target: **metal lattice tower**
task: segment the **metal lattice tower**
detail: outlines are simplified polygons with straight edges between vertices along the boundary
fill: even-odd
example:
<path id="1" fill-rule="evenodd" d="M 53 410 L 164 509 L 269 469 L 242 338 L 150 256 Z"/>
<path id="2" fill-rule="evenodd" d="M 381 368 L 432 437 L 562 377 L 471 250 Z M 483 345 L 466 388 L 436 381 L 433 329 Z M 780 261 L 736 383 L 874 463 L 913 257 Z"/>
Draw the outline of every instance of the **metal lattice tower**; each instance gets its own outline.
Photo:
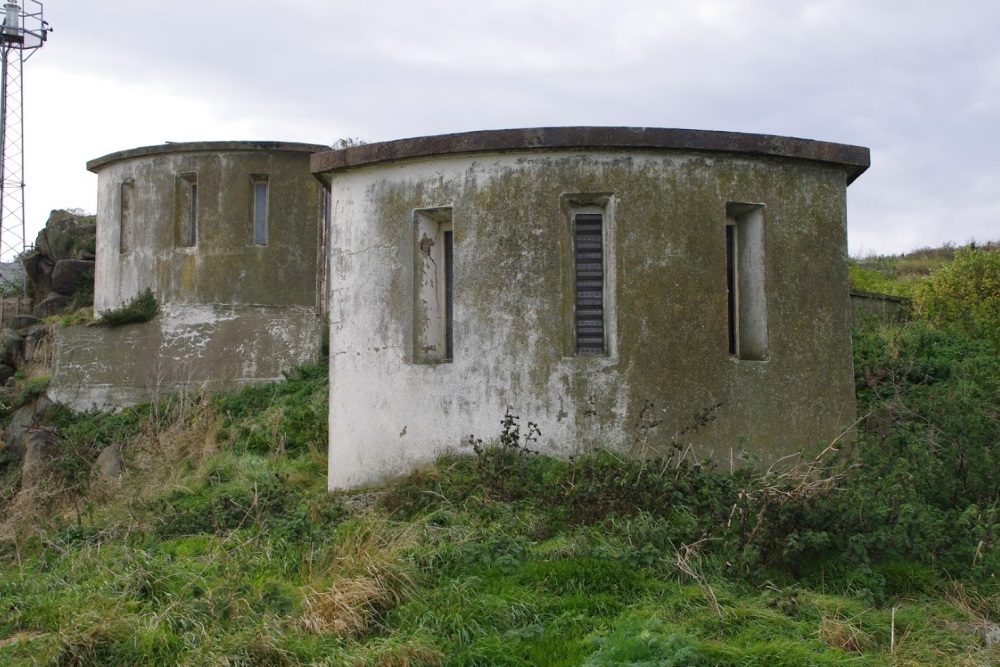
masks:
<path id="1" fill-rule="evenodd" d="M 13 294 L 24 295 L 26 277 L 18 260 L 25 251 L 24 178 L 23 98 L 23 64 L 44 44 L 51 29 L 43 18 L 42 3 L 35 0 L 25 0 L 27 4 L 23 9 L 15 0 L 10 0 L 4 4 L 4 18 L 0 31 L 0 54 L 2 58 L 2 90 L 0 94 L 0 292 L 5 296 Z M 0 299 L 0 320 L 3 316 L 4 301 Z M 22 301 L 19 297 L 17 304 L 19 312 Z"/>

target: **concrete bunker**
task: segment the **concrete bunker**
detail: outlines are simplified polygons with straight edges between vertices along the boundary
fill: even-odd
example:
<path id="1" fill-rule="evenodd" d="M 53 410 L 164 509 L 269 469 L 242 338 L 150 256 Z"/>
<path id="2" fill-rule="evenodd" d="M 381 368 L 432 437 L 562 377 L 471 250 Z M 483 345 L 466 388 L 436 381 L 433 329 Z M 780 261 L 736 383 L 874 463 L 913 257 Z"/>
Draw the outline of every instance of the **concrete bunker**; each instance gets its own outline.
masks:
<path id="1" fill-rule="evenodd" d="M 507 406 L 541 426 L 541 448 L 558 455 L 601 444 L 648 454 L 682 441 L 691 455 L 728 461 L 748 455 L 764 464 L 837 436 L 854 418 L 847 266 L 846 188 L 870 163 L 866 148 L 774 136 L 664 129 L 583 127 L 490 131 L 400 140 L 316 153 L 311 169 L 331 189 L 330 312 L 330 487 L 348 487 L 401 471 L 465 442 L 470 434 L 494 436 Z"/>
<path id="2" fill-rule="evenodd" d="M 51 396 L 77 409 L 147 401 L 182 384 L 220 388 L 240 383 L 278 379 L 284 369 L 320 358 L 322 334 L 326 192 L 309 171 L 309 156 L 325 146 L 277 142 L 204 142 L 164 144 L 114 153 L 89 162 L 87 168 L 98 175 L 97 241 L 94 294 L 95 313 L 123 306 L 148 288 L 160 303 L 160 313 L 152 322 L 115 328 L 93 327 L 57 328 Z"/>

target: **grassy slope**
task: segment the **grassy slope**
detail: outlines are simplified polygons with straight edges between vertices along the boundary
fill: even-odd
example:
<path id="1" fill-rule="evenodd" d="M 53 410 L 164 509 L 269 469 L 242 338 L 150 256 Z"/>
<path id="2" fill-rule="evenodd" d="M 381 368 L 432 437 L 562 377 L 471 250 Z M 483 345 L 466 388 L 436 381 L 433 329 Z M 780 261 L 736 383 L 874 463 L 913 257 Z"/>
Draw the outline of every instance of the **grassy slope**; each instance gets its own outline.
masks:
<path id="1" fill-rule="evenodd" d="M 936 248 L 923 247 L 901 255 L 873 255 L 862 258 L 851 259 L 849 263 L 850 282 L 853 289 L 905 297 L 914 297 L 919 285 L 934 271 L 946 266 L 954 260 L 957 247 L 953 243 Z M 988 251 L 1000 251 L 1000 241 L 989 241 L 976 244 L 977 248 Z"/>
<path id="2" fill-rule="evenodd" d="M 286 382 L 209 399 L 190 395 L 109 415 L 59 415 L 63 452 L 34 486 L 20 489 L 13 465 L 0 467 L 0 665 L 162 665 L 988 665 L 1000 663 L 1000 646 L 986 647 L 977 633 L 1000 620 L 1000 554 L 995 544 L 1000 458 L 1000 363 L 994 349 L 917 324 L 859 330 L 854 338 L 860 412 L 870 414 L 848 453 L 835 451 L 783 473 L 719 472 L 679 458 L 675 448 L 644 464 L 595 451 L 564 462 L 530 453 L 529 429 L 510 417 L 492 446 L 444 457 L 434 464 L 366 493 L 339 495 L 325 492 L 326 381 L 321 368 L 301 369 Z M 119 481 L 98 480 L 91 470 L 99 450 L 112 442 L 124 443 L 130 472 Z"/>

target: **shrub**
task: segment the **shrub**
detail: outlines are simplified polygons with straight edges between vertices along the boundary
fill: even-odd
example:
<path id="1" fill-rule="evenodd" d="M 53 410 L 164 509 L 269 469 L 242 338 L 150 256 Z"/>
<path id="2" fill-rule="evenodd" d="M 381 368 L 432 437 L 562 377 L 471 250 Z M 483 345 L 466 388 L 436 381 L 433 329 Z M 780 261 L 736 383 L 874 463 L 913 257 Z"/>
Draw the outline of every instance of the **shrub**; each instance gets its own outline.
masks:
<path id="1" fill-rule="evenodd" d="M 866 415 L 856 439 L 856 468 L 832 494 L 787 507 L 773 540 L 785 539 L 784 561 L 838 554 L 857 562 L 911 561 L 939 567 L 967 567 L 975 562 L 980 574 L 987 577 L 1000 563 L 980 555 L 991 553 L 995 538 L 1000 481 L 995 472 L 1000 463 L 1000 407 L 995 400 L 1000 393 L 1000 359 L 988 343 L 954 332 L 942 331 L 920 321 L 888 327 L 857 330 L 854 339 L 856 381 L 859 413 Z"/>
<path id="2" fill-rule="evenodd" d="M 114 327 L 132 323 L 141 323 L 151 321 L 159 313 L 159 306 L 156 297 L 148 287 L 146 290 L 129 301 L 121 307 L 104 311 L 100 315 L 96 323 L 102 325 Z"/>
<path id="3" fill-rule="evenodd" d="M 872 293 L 887 294 L 903 297 L 911 297 L 913 289 L 913 283 L 902 280 L 889 269 L 881 270 L 860 264 L 852 261 L 848 266 L 850 288 Z"/>
<path id="4" fill-rule="evenodd" d="M 1000 250 L 991 247 L 983 248 L 970 245 L 956 250 L 954 261 L 933 272 L 917 291 L 917 312 L 929 321 L 942 328 L 960 332 L 972 337 L 991 341 L 995 348 L 1000 349 Z"/>

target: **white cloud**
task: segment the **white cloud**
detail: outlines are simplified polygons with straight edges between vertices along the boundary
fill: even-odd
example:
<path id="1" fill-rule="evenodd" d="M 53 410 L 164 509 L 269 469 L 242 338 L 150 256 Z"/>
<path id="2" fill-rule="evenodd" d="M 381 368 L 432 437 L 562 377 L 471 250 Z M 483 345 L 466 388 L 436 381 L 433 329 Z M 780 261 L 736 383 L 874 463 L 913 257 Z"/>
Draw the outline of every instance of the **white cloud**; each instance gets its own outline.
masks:
<path id="1" fill-rule="evenodd" d="M 178 0 L 168 3 L 103 0 L 100 4 L 60 1 L 47 2 L 46 16 L 56 29 L 46 47 L 26 65 L 28 199 L 30 222 L 45 217 L 34 212 L 55 205 L 92 207 L 94 183 L 82 163 L 104 153 L 167 140 L 253 138 L 321 142 L 356 136 L 371 140 L 499 127 L 591 124 L 684 127 L 772 133 L 871 146 L 874 165 L 848 192 L 851 243 L 893 252 L 943 241 L 997 237 L 996 198 L 988 185 L 1000 179 L 993 153 L 1000 121 L 1000 42 L 994 35 L 1000 7 L 985 0 L 972 0 L 947 9 L 938 1 L 771 0 L 749 3 L 732 0 L 576 0 L 446 0 L 361 2 L 345 0 Z"/>

